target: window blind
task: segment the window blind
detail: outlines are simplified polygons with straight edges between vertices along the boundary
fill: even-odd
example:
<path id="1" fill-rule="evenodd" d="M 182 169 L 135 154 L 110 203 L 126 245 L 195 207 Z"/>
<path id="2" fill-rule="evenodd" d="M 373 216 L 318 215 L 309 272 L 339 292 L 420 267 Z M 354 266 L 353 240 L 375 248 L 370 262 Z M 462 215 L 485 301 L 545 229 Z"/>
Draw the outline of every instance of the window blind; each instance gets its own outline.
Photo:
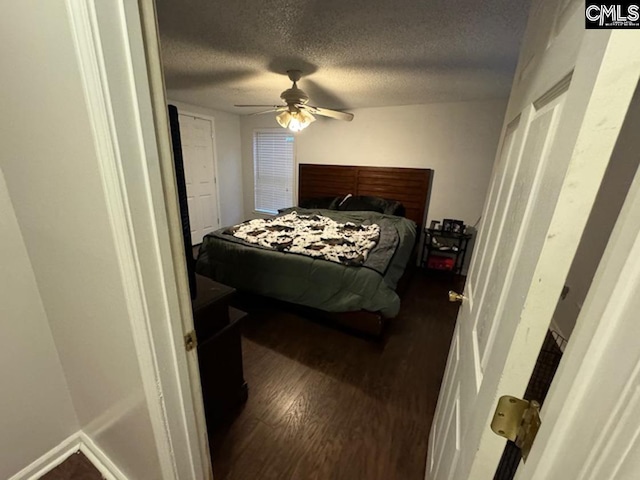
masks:
<path id="1" fill-rule="evenodd" d="M 254 198 L 256 211 L 275 214 L 281 208 L 292 206 L 294 202 L 293 194 L 294 186 L 294 137 L 289 131 L 278 129 L 280 130 L 268 130 L 254 132 L 253 144 L 254 150 Z"/>

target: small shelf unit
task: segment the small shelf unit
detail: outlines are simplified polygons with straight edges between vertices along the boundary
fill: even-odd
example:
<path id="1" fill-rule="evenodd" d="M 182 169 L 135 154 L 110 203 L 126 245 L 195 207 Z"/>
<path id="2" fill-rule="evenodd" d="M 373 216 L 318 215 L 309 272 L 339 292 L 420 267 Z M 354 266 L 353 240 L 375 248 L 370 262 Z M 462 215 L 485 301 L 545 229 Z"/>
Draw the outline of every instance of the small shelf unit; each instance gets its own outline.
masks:
<path id="1" fill-rule="evenodd" d="M 456 274 L 460 274 L 464 263 L 469 242 L 472 237 L 471 234 L 451 232 L 437 229 L 425 229 L 425 232 L 421 263 L 422 267 L 430 270 L 447 271 Z"/>

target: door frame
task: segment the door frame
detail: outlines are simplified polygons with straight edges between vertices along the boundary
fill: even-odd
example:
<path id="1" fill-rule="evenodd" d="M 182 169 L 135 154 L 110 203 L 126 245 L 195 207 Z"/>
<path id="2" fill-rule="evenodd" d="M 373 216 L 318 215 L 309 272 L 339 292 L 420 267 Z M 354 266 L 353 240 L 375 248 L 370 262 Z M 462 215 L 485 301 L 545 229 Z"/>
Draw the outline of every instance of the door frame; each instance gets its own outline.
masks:
<path id="1" fill-rule="evenodd" d="M 213 478 L 200 382 L 196 348 L 186 353 L 183 333 L 193 329 L 193 319 L 175 180 L 160 56 L 154 0 L 142 0 L 135 2 L 122 0 L 100 3 L 100 15 L 97 7 L 99 0 L 65 0 L 67 12 L 101 171 L 102 182 L 117 246 L 117 260 L 122 272 L 130 324 L 143 383 L 146 404 L 152 426 L 163 480 L 193 479 L 208 480 Z M 118 128 L 128 128 L 127 141 L 118 141 Z"/>
<path id="2" fill-rule="evenodd" d="M 167 98 L 167 104 L 174 104 L 178 109 L 178 115 L 184 115 L 208 121 L 211 123 L 212 142 L 213 152 L 213 162 L 215 181 L 214 181 L 216 193 L 216 210 L 218 221 L 217 228 L 221 228 L 222 224 L 220 205 L 220 197 L 219 184 L 217 181 L 219 177 L 218 170 L 218 157 L 216 133 L 215 122 L 215 118 L 209 115 L 201 114 L 187 108 L 182 110 L 179 105 L 184 105 L 184 103 L 179 101 L 173 101 Z"/>

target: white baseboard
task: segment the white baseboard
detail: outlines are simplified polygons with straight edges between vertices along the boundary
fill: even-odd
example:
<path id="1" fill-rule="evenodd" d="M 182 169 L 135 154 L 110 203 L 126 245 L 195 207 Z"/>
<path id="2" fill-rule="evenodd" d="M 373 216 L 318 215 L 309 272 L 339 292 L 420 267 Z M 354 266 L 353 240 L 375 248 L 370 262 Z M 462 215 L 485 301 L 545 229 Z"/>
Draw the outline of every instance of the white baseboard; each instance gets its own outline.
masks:
<path id="1" fill-rule="evenodd" d="M 71 455 L 80 450 L 102 475 L 107 480 L 127 480 L 127 478 L 121 471 L 95 443 L 83 431 L 78 431 L 70 436 L 66 439 L 26 467 L 7 480 L 37 480 L 44 475 L 59 465 Z"/>
<path id="2" fill-rule="evenodd" d="M 127 480 L 127 478 L 122 472 L 100 448 L 83 432 L 78 433 L 81 441 L 80 444 L 80 450 L 100 472 L 106 480 Z"/>
<path id="3" fill-rule="evenodd" d="M 8 479 L 11 480 L 36 480 L 60 464 L 72 454 L 80 449 L 80 432 L 76 432 L 17 473 Z"/>

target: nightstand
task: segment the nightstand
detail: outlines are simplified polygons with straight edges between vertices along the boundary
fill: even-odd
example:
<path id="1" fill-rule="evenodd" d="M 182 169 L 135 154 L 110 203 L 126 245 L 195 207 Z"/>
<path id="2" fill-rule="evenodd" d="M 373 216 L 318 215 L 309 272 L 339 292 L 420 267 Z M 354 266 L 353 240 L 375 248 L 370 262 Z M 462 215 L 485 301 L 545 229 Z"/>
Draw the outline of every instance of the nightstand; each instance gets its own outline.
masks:
<path id="1" fill-rule="evenodd" d="M 461 273 L 464 262 L 469 241 L 472 237 L 472 234 L 457 233 L 434 229 L 425 229 L 424 243 L 423 248 L 421 266 L 432 270 L 447 271 L 457 274 Z"/>

